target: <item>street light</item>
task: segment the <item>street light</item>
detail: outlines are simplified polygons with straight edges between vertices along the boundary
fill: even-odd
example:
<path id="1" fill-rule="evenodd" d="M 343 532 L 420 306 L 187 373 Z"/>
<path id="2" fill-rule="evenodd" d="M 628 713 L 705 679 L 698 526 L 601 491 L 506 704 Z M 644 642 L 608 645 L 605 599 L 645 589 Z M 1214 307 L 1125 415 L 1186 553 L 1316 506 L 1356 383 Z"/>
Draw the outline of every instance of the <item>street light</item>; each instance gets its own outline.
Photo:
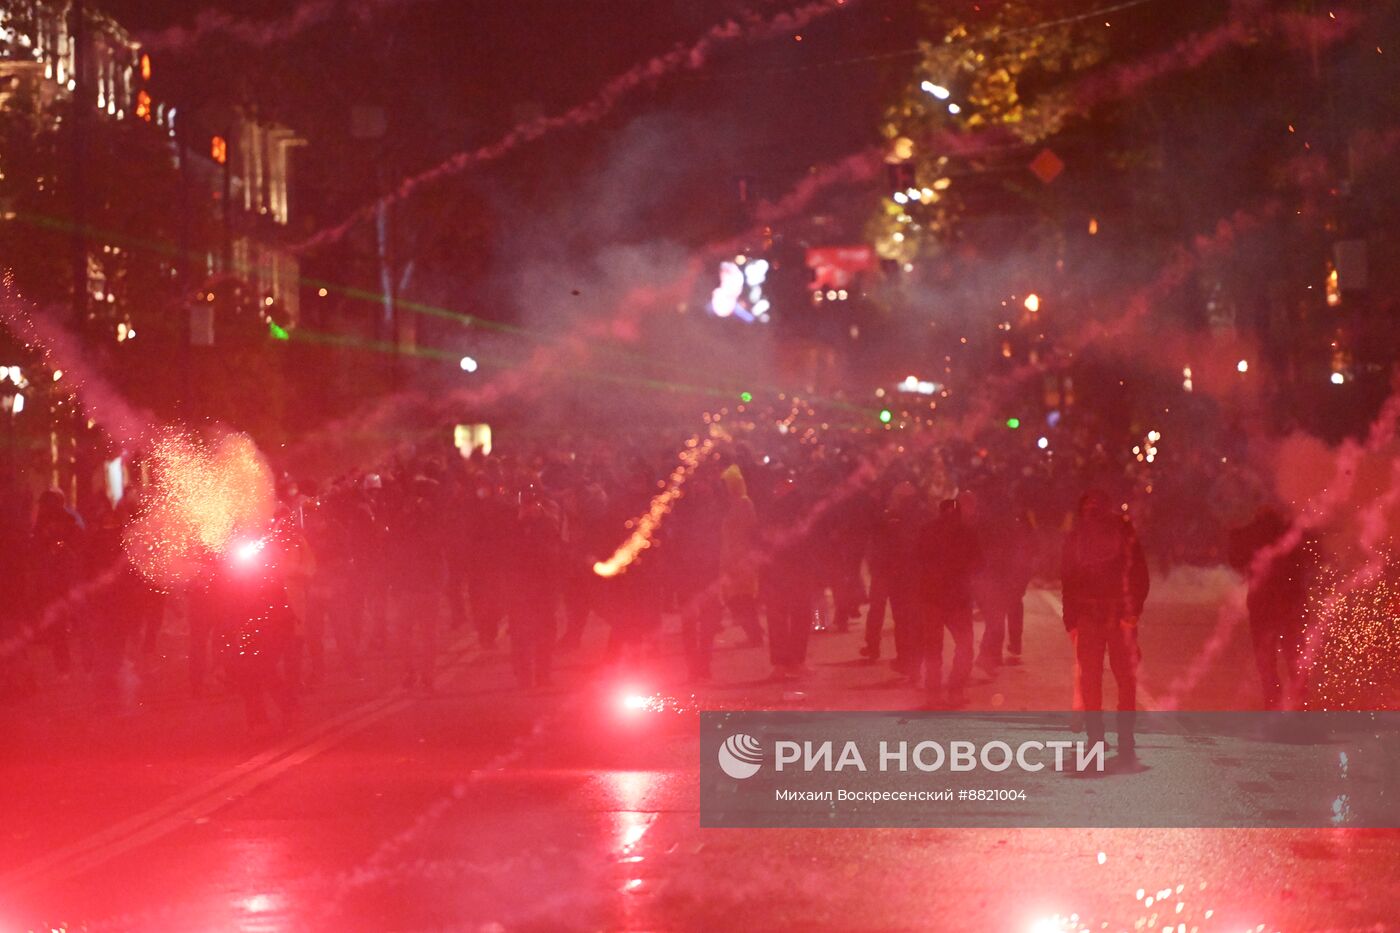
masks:
<path id="1" fill-rule="evenodd" d="M 473 357 L 465 356 L 460 359 L 459 365 L 462 371 L 469 373 L 475 373 L 478 369 L 478 363 Z"/>

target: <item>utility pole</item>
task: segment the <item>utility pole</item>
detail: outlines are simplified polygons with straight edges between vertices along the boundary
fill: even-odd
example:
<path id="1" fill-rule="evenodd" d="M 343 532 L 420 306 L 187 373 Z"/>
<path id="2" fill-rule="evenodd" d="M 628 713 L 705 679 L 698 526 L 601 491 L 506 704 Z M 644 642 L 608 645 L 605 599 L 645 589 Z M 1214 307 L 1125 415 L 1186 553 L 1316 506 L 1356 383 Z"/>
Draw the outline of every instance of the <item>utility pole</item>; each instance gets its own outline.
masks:
<path id="1" fill-rule="evenodd" d="M 193 333 L 194 295 L 191 253 L 191 213 L 193 206 L 190 193 L 189 142 L 184 120 L 180 120 L 176 127 L 176 140 L 179 169 L 179 193 L 180 215 L 178 230 L 179 246 L 177 258 L 179 289 L 178 310 L 180 318 L 180 377 L 178 410 L 192 421 L 194 413 L 193 384 Z"/>
<path id="2" fill-rule="evenodd" d="M 233 140 L 233 132 L 226 130 L 221 138 L 223 147 L 222 170 L 223 272 L 225 276 L 236 274 L 233 268 L 233 206 L 232 202 L 233 190 L 232 180 Z M 245 166 L 245 179 L 248 171 Z"/>
<path id="3" fill-rule="evenodd" d="M 70 102 L 71 185 L 73 234 L 71 243 L 72 255 L 71 311 L 76 332 L 91 342 L 99 336 L 96 319 L 89 310 L 88 229 L 88 195 L 86 173 L 88 123 L 91 117 L 92 95 L 88 57 L 87 24 L 84 0 L 71 0 L 68 12 L 68 39 L 72 53 L 73 90 Z M 69 473 L 69 502 L 80 508 L 86 504 L 79 499 L 77 443 L 84 422 L 75 409 L 49 406 L 50 456 L 53 485 L 62 488 L 61 465 L 65 460 Z M 60 426 L 64 421 L 68 430 L 68 457 L 60 455 Z"/>
<path id="4" fill-rule="evenodd" d="M 73 54 L 73 73 L 74 89 L 71 96 L 70 133 L 71 182 L 73 231 L 72 242 L 72 310 L 75 326 L 79 331 L 90 335 L 93 329 L 88 317 L 88 295 L 87 196 L 85 170 L 90 97 L 87 32 L 84 0 L 72 0 L 69 9 L 68 35 Z"/>

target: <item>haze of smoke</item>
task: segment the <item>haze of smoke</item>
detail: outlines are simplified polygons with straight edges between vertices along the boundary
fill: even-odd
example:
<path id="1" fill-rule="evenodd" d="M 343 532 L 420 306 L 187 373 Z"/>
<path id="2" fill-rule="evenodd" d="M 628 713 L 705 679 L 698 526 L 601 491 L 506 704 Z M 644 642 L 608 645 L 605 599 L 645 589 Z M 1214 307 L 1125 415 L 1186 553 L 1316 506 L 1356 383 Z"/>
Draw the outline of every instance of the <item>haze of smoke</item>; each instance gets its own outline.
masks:
<path id="1" fill-rule="evenodd" d="M 117 442 L 138 447 L 150 437 L 156 424 L 150 415 L 131 406 L 88 361 L 78 341 L 53 319 L 53 315 L 30 305 L 15 290 L 12 273 L 7 271 L 0 282 L 0 323 L 29 350 L 40 352 L 45 368 L 64 373 L 59 385 L 69 388 L 75 401 L 80 404 L 84 413 Z"/>
<path id="2" fill-rule="evenodd" d="M 612 111 L 629 95 L 671 74 L 703 67 L 714 52 L 726 45 L 740 41 L 756 42 L 790 33 L 827 14 L 846 8 L 849 0 L 817 0 L 765 20 L 751 14 L 740 21 L 732 19 L 713 27 L 689 47 L 679 47 L 637 65 L 607 82 L 592 99 L 556 116 L 540 117 L 519 124 L 494 143 L 458 153 L 431 169 L 403 180 L 389 197 L 394 202 L 402 201 L 424 187 L 479 165 L 499 159 L 522 145 L 536 140 L 558 129 L 582 127 L 597 122 Z M 322 231 L 295 247 L 296 252 L 303 253 L 339 240 L 356 225 L 372 216 L 379 207 L 377 203 L 366 205 L 340 224 Z"/>
<path id="3" fill-rule="evenodd" d="M 143 47 L 152 52 L 188 52 L 213 37 L 221 36 L 254 48 L 261 49 L 290 41 L 306 31 L 336 19 L 352 19 L 364 24 L 384 10 L 426 2 L 426 0 L 305 0 L 290 12 L 276 20 L 258 21 L 239 17 L 223 10 L 207 9 L 200 11 L 191 25 L 171 27 L 141 36 Z"/>
<path id="4" fill-rule="evenodd" d="M 1111 67 L 1081 82 L 1073 94 L 1081 106 L 1093 106 L 1107 101 L 1129 98 L 1147 84 L 1169 74 L 1198 67 L 1212 58 L 1233 48 L 1247 46 L 1264 34 L 1274 34 L 1280 39 L 1284 48 L 1295 49 L 1326 46 L 1345 39 L 1360 26 L 1362 19 L 1349 13 L 1330 15 L 1312 15 L 1294 12 L 1268 12 L 1255 3 L 1235 3 L 1228 20 L 1216 28 L 1184 38 L 1168 48 L 1133 62 Z"/>

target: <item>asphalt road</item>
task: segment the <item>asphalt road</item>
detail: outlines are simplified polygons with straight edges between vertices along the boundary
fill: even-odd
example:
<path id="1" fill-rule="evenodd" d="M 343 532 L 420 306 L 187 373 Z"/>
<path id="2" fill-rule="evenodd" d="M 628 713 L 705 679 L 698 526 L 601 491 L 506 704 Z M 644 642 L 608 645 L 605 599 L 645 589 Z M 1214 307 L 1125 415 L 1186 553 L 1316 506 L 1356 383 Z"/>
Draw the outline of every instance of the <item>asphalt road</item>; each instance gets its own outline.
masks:
<path id="1" fill-rule="evenodd" d="M 809 676 L 795 684 L 769 684 L 763 652 L 736 647 L 738 632 L 728 630 L 716 657 L 716 683 L 694 692 L 683 686 L 680 659 L 669 653 L 624 672 L 600 667 L 598 638 L 564 659 L 558 687 L 530 694 L 514 688 L 503 652 L 477 652 L 468 636 L 452 647 L 438 694 L 412 697 L 398 688 L 391 658 L 363 682 L 335 676 L 309 697 L 298 726 L 279 738 L 250 739 L 231 697 L 189 698 L 173 661 L 150 675 L 134 711 L 92 715 L 79 686 L 48 685 L 39 697 L 0 709 L 0 930 L 537 930 L 795 929 L 989 931 L 1115 930 L 1350 931 L 1400 929 L 1400 830 L 700 830 L 697 811 L 698 709 L 904 709 L 921 699 L 882 667 L 857 663 L 858 635 L 816 635 Z M 1245 709 L 1255 702 L 1253 674 L 1240 630 L 1221 624 L 1222 580 L 1209 577 L 1157 585 L 1143 628 L 1144 682 L 1150 705 Z M 1028 598 L 1027 664 L 973 687 L 972 705 L 981 709 L 1056 709 L 1069 704 L 1069 650 L 1049 593 Z"/>

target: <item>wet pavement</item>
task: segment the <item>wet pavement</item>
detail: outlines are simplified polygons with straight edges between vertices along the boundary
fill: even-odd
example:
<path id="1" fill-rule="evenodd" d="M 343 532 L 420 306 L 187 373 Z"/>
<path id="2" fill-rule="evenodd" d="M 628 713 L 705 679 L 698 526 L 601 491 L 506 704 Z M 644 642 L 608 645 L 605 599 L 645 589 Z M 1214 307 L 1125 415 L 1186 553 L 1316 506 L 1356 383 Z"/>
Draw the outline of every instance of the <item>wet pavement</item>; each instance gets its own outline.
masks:
<path id="1" fill-rule="evenodd" d="M 738 631 L 726 630 L 715 662 L 716 682 L 695 690 L 684 686 L 680 659 L 668 653 L 627 673 L 600 668 L 601 631 L 562 661 L 558 688 L 528 694 L 514 688 L 504 651 L 477 652 L 468 636 L 453 645 L 437 695 L 416 697 L 397 688 L 391 659 L 362 682 L 334 674 L 308 698 L 297 727 L 283 737 L 250 738 L 232 697 L 188 698 L 176 664 L 155 671 L 135 711 L 87 715 L 79 687 L 46 686 L 42 696 L 0 709 L 5 738 L 0 774 L 0 930 L 421 930 L 910 929 L 1044 933 L 1055 930 L 1400 930 L 1400 830 L 700 830 L 697 809 L 697 711 L 701 708 L 902 709 L 921 700 L 882 666 L 857 661 L 858 634 L 815 636 L 809 676 L 795 684 L 769 684 L 763 652 L 737 647 Z M 1143 624 L 1144 685 L 1151 700 L 1196 708 L 1251 707 L 1255 688 L 1243 633 L 1231 630 L 1194 687 L 1177 680 L 1218 626 L 1220 601 L 1238 597 L 1204 574 L 1158 585 Z M 1028 597 L 1027 663 L 971 690 L 975 709 L 1054 709 L 1068 705 L 1069 649 L 1050 593 Z"/>

